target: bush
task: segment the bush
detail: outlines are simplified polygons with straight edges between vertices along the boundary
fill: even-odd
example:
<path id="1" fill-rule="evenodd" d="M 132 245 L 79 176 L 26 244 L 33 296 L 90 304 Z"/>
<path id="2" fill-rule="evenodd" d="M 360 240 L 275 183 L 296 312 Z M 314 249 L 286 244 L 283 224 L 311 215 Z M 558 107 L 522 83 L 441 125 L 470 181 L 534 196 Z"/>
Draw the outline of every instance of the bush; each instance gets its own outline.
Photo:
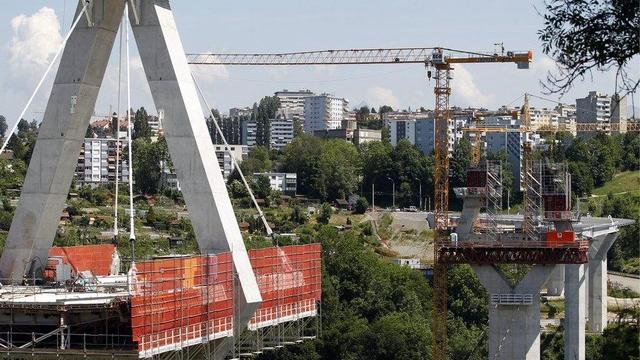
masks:
<path id="1" fill-rule="evenodd" d="M 332 208 L 331 208 L 330 204 L 326 203 L 323 203 L 320 208 L 317 218 L 318 223 L 323 224 L 328 224 L 330 219 L 333 212 Z"/>
<path id="2" fill-rule="evenodd" d="M 366 198 L 362 197 L 359 197 L 355 205 L 355 213 L 360 214 L 364 214 L 367 210 L 369 208 L 369 204 Z"/>

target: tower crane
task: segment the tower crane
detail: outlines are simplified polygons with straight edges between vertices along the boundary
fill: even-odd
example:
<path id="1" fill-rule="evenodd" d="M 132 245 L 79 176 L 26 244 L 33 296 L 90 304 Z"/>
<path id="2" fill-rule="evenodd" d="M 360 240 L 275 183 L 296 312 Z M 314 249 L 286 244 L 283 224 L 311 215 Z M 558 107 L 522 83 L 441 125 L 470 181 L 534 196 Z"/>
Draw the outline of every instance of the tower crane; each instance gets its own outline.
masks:
<path id="1" fill-rule="evenodd" d="M 450 119 L 449 104 L 453 66 L 457 64 L 502 63 L 515 63 L 519 69 L 528 69 L 533 57 L 532 51 L 518 52 L 509 51 L 500 53 L 490 52 L 476 52 L 438 47 L 407 48 L 327 50 L 302 52 L 247 54 L 231 53 L 187 54 L 188 62 L 193 65 L 284 66 L 311 65 L 353 65 L 376 64 L 421 64 L 426 67 L 428 79 L 435 78 L 435 98 L 434 119 L 435 151 L 434 212 L 436 236 L 434 243 L 434 267 L 433 280 L 434 296 L 432 329 L 433 335 L 433 360 L 447 360 L 447 265 L 438 259 L 438 244 L 447 239 L 449 230 L 448 208 L 449 194 L 449 173 L 448 130 Z"/>

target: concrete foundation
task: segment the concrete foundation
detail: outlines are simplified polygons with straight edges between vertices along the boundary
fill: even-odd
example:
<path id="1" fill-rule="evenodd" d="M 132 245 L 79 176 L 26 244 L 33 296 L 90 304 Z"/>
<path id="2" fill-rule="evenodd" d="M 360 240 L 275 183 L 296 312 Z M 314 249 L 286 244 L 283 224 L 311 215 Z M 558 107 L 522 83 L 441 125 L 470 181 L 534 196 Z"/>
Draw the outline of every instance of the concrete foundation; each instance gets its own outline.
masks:
<path id="1" fill-rule="evenodd" d="M 558 264 L 547 282 L 546 287 L 548 296 L 564 296 L 565 278 L 565 264 Z"/>
<path id="2" fill-rule="evenodd" d="M 491 266 L 484 266 L 472 265 L 474 270 L 489 294 L 489 359 L 498 360 L 510 360 L 514 359 L 533 360 L 540 360 L 540 289 L 544 285 L 556 266 L 548 266 L 536 265 L 530 271 L 513 289 L 498 270 Z"/>
<path id="3" fill-rule="evenodd" d="M 595 237 L 590 243 L 589 253 L 588 274 L 587 319 L 588 317 L 587 327 L 590 332 L 602 332 L 607 325 L 607 253 L 615 241 L 619 233 L 615 232 Z"/>
<path id="4" fill-rule="evenodd" d="M 564 266 L 566 278 L 565 303 L 564 336 L 564 358 L 567 360 L 585 360 L 585 323 L 586 277 L 584 264 L 572 264 Z"/>

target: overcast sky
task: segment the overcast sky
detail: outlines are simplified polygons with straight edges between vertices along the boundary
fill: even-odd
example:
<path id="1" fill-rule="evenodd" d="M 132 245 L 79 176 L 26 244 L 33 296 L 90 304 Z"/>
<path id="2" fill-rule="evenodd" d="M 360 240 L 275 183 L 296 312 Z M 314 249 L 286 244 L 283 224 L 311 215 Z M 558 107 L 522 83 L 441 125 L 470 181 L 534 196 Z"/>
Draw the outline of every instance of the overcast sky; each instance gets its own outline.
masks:
<path id="1" fill-rule="evenodd" d="M 179 29 L 187 52 L 273 52 L 370 47 L 374 48 L 416 46 L 432 47 L 437 46 L 480 51 L 495 51 L 494 43 L 504 42 L 506 50 L 534 50 L 534 62 L 530 70 L 517 70 L 515 64 L 482 64 L 457 66 L 454 72 L 452 104 L 462 106 L 481 106 L 496 108 L 503 104 L 521 105 L 520 95 L 525 92 L 542 95 L 540 81 L 555 63 L 542 54 L 537 32 L 542 26 L 542 20 L 537 11 L 542 11 L 542 3 L 507 0 L 468 1 L 384 0 L 330 0 L 318 1 L 284 0 L 272 1 L 184 0 L 172 2 Z M 204 67 L 194 68 L 211 104 L 226 113 L 230 107 L 251 105 L 262 97 L 281 89 L 309 89 L 316 92 L 327 92 L 350 99 L 352 107 L 365 103 L 371 106 L 388 104 L 396 108 L 434 108 L 433 82 L 427 82 L 424 68 L 419 65 L 365 65 L 359 66 L 273 67 Z M 77 2 L 73 0 L 4 1 L 0 19 L 0 112 L 11 122 L 17 117 L 70 27 Z M 117 98 L 117 46 L 109 66 L 95 112 L 104 115 L 115 108 Z M 575 97 L 584 97 L 589 90 L 597 90 L 611 94 L 614 88 L 614 72 L 598 73 L 575 86 L 573 91 L 560 100 L 574 104 Z M 133 105 L 146 107 L 155 112 L 133 41 Z M 49 79 L 24 117 L 40 120 L 52 85 Z M 552 103 L 533 100 L 533 105 L 553 107 Z M 635 69 L 640 69 L 640 62 L 636 58 Z M 636 108 L 640 102 L 636 96 Z"/>

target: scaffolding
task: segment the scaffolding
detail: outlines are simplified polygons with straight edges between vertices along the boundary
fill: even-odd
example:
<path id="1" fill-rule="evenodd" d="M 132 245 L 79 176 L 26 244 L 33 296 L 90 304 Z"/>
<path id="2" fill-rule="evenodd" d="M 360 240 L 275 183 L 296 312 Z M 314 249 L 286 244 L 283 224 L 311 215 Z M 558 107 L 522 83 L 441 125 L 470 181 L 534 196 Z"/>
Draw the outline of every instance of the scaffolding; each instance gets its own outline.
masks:
<path id="1" fill-rule="evenodd" d="M 525 165 L 523 169 L 524 197 L 523 202 L 524 208 L 523 227 L 523 232 L 526 241 L 540 241 L 539 224 L 541 219 L 542 201 L 542 162 L 525 159 Z"/>
<path id="2" fill-rule="evenodd" d="M 487 237 L 489 240 L 496 241 L 498 240 L 498 217 L 503 205 L 502 200 L 503 189 L 502 170 L 502 165 L 500 161 L 486 161 L 486 182 L 485 203 L 488 225 L 486 228 Z"/>

